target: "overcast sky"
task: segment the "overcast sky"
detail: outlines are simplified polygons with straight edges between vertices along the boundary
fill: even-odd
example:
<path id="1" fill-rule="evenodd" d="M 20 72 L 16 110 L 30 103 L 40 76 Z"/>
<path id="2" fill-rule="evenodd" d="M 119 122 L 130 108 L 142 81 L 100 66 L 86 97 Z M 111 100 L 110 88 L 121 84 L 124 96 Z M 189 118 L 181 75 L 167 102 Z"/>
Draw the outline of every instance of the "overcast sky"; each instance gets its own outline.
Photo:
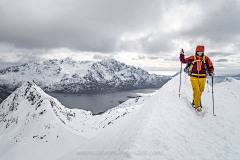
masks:
<path id="1" fill-rule="evenodd" d="M 41 62 L 47 59 L 62 59 L 69 57 L 77 61 L 86 60 L 92 60 L 97 61 L 107 58 L 113 58 L 121 62 L 143 68 L 151 73 L 175 73 L 180 70 L 179 52 L 183 47 L 186 56 L 194 55 L 197 45 L 205 45 L 205 54 L 213 61 L 216 75 L 233 74 L 240 74 L 240 0 L 129 0 L 16 0 L 0 0 L 0 69 L 10 66 L 35 61 Z"/>

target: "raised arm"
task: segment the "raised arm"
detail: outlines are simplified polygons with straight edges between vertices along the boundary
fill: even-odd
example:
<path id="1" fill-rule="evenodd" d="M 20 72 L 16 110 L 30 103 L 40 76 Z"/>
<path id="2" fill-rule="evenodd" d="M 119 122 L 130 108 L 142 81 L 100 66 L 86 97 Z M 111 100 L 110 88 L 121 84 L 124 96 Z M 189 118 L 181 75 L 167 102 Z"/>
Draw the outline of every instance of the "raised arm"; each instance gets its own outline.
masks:
<path id="1" fill-rule="evenodd" d="M 180 53 L 180 57 L 179 57 L 181 62 L 184 63 L 190 63 L 194 60 L 194 56 L 191 56 L 185 59 L 185 57 L 183 49 L 182 49 Z"/>

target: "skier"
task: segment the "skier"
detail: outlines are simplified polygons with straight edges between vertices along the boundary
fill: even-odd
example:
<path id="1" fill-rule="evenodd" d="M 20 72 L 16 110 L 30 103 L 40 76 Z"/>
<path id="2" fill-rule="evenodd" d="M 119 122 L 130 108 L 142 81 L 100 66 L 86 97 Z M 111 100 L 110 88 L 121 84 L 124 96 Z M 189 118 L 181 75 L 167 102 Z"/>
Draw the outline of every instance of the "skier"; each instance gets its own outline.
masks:
<path id="1" fill-rule="evenodd" d="M 189 57 L 185 59 L 183 48 L 180 53 L 180 61 L 183 63 L 191 63 L 190 70 L 190 74 L 191 82 L 193 90 L 193 104 L 195 104 L 195 109 L 197 112 L 201 112 L 202 108 L 201 110 L 202 107 L 200 102 L 202 93 L 204 91 L 207 74 L 207 70 L 210 76 L 214 76 L 214 69 L 213 65 L 211 61 L 208 57 L 204 55 L 205 47 L 200 45 L 196 47 L 196 50 L 195 55 Z"/>

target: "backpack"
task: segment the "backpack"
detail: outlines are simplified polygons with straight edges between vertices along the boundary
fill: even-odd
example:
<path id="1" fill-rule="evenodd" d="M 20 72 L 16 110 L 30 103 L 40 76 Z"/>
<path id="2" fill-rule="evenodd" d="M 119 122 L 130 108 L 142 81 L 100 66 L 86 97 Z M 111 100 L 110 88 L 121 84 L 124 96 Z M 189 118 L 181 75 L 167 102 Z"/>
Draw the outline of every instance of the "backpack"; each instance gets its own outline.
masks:
<path id="1" fill-rule="evenodd" d="M 196 55 L 194 55 L 194 61 L 190 63 L 190 66 L 188 67 L 186 72 L 187 72 L 189 76 L 191 75 L 206 76 L 207 76 L 208 69 L 206 63 L 205 59 L 205 55 L 203 55 L 203 60 L 196 60 Z M 194 63 L 198 61 L 202 61 L 205 65 L 206 70 L 206 74 L 195 74 L 191 72 L 193 67 Z"/>

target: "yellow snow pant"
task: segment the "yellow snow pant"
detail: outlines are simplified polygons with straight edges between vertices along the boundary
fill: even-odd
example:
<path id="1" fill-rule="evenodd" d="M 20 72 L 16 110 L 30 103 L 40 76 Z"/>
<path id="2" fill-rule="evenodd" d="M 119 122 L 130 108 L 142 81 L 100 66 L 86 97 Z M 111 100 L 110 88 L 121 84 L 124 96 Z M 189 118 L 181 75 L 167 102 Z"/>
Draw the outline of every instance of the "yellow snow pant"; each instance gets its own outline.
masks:
<path id="1" fill-rule="evenodd" d="M 203 90 L 204 92 L 205 86 L 206 78 L 203 78 L 191 77 L 191 82 L 193 90 L 193 99 L 195 104 L 195 108 L 196 110 L 199 106 L 200 108 L 200 101 Z"/>

